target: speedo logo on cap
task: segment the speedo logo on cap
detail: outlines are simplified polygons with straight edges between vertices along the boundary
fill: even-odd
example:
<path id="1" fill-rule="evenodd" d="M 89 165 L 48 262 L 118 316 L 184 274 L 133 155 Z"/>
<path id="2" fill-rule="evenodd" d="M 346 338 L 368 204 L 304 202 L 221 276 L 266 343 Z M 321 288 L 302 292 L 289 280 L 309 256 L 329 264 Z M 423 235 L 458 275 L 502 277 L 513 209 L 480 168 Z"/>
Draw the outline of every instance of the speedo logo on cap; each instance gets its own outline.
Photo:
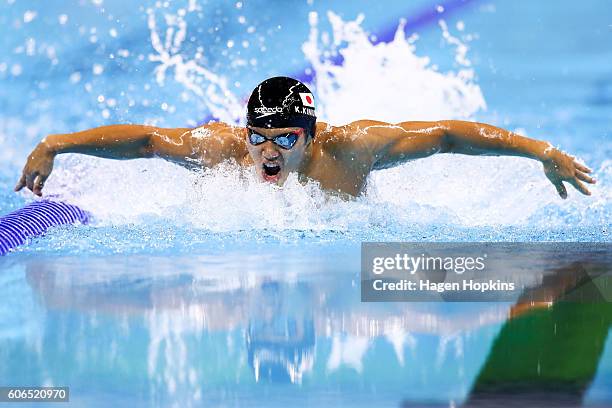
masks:
<path id="1" fill-rule="evenodd" d="M 312 108 L 314 109 L 315 108 L 314 99 L 313 95 L 310 93 L 299 93 L 303 106 Z"/>
<path id="2" fill-rule="evenodd" d="M 256 118 L 259 118 L 275 114 L 276 113 L 282 113 L 283 109 L 282 108 L 277 106 L 278 107 L 263 107 L 255 108 L 254 111 L 256 113 L 262 114 Z"/>
<path id="3" fill-rule="evenodd" d="M 256 113 L 268 114 L 281 113 L 283 112 L 283 109 L 280 107 L 258 107 L 260 108 L 255 108 L 254 111 Z"/>

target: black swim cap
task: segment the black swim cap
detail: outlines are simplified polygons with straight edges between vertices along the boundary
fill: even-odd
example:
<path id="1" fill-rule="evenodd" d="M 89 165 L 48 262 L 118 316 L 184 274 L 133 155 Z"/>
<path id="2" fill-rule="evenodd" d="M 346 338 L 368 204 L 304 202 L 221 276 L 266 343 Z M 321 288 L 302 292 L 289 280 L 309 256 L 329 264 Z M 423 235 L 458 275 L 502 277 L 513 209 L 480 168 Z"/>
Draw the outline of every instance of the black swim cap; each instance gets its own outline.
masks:
<path id="1" fill-rule="evenodd" d="M 274 77 L 261 82 L 252 92 L 247 105 L 247 124 L 254 127 L 269 128 L 301 127 L 314 138 L 316 121 L 314 98 L 309 88 L 300 81 L 287 77 Z"/>

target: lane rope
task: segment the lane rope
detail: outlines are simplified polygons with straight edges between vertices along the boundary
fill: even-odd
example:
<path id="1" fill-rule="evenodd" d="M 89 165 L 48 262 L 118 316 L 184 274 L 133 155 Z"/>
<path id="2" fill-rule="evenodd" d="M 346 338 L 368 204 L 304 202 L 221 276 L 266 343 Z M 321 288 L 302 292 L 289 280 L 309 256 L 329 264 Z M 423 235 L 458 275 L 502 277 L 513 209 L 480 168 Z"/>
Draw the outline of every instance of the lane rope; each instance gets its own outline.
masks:
<path id="1" fill-rule="evenodd" d="M 25 243 L 31 238 L 42 235 L 50 228 L 61 225 L 80 223 L 85 224 L 89 221 L 90 215 L 78 207 L 67 203 L 45 200 L 33 202 L 20 209 L 0 217 L 0 256 L 5 255 L 13 249 Z"/>

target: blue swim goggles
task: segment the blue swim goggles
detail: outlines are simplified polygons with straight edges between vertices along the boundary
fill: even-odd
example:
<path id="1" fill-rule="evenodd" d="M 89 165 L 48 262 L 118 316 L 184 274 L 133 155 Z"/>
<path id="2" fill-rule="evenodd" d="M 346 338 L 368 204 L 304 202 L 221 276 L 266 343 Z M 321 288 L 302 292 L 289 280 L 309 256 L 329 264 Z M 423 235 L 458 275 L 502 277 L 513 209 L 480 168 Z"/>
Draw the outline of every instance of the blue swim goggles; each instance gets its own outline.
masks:
<path id="1" fill-rule="evenodd" d="M 259 145 L 267 141 L 271 141 L 278 146 L 284 149 L 291 149 L 296 143 L 300 134 L 292 132 L 275 136 L 271 138 L 262 135 L 257 133 L 250 129 L 249 130 L 249 142 L 253 145 Z"/>

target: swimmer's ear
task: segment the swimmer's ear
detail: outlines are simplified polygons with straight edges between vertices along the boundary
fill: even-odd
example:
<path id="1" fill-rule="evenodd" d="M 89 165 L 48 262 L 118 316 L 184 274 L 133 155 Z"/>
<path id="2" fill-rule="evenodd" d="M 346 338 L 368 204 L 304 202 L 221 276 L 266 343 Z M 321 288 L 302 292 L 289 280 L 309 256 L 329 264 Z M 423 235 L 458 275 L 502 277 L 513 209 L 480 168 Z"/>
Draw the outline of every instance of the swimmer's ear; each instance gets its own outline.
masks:
<path id="1" fill-rule="evenodd" d="M 305 128 L 302 127 L 300 132 L 299 135 L 304 138 L 305 142 L 304 141 L 304 146 L 308 146 L 309 143 L 312 138 L 312 136 L 309 130 Z"/>
<path id="2" fill-rule="evenodd" d="M 308 142 L 312 142 L 314 139 L 316 132 L 316 121 L 309 130 L 308 141 Z"/>

